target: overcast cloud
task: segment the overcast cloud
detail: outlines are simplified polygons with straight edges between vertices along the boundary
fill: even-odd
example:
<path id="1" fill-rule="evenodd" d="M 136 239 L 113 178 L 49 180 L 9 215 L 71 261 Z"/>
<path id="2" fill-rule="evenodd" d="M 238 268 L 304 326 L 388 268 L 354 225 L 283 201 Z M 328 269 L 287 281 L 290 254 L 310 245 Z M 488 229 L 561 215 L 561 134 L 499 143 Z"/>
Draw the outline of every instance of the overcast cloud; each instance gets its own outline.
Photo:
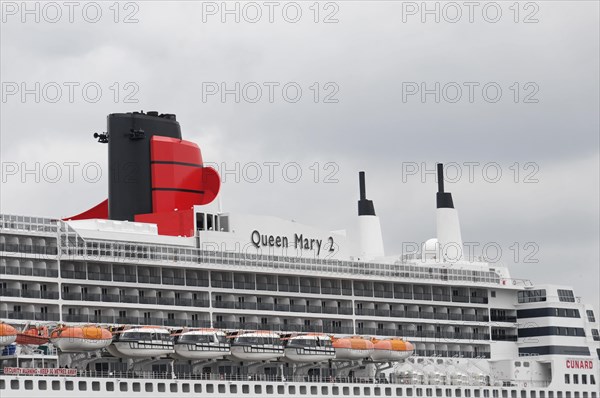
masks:
<path id="1" fill-rule="evenodd" d="M 82 17 L 82 2 L 70 24 L 65 6 L 59 23 L 48 22 L 55 14 L 40 3 L 40 22 L 25 14 L 3 5 L 1 33 L 1 79 L 3 85 L 0 128 L 2 171 L 1 213 L 62 217 L 77 213 L 106 198 L 106 147 L 94 142 L 91 133 L 105 131 L 106 114 L 144 109 L 177 114 L 185 138 L 200 144 L 205 160 L 233 170 L 239 161 L 240 181 L 226 174 L 221 197 L 225 211 L 275 215 L 331 229 L 352 229 L 356 212 L 358 170 L 366 170 L 368 194 L 381 218 L 387 254 L 400 253 L 403 242 L 421 242 L 435 235 L 434 176 L 419 174 L 424 162 L 431 170 L 436 162 L 479 162 L 472 181 L 465 175 L 448 185 L 461 216 L 464 240 L 484 244 L 495 241 L 504 249 L 501 261 L 509 265 L 514 276 L 545 282 L 573 284 L 577 294 L 598 305 L 599 297 L 599 23 L 598 2 L 534 2 L 535 8 L 520 9 L 517 17 L 509 2 L 499 2 L 503 16 L 494 24 L 482 17 L 483 1 L 474 13 L 474 23 L 469 23 L 465 6 L 461 20 L 451 24 L 452 9 L 437 24 L 431 14 L 424 23 L 407 2 L 351 2 L 320 3 L 317 24 L 311 2 L 299 3 L 303 15 L 296 24 L 285 21 L 282 2 L 274 9 L 274 23 L 268 23 L 268 9 L 261 1 L 262 20 L 250 24 L 255 12 L 247 7 L 238 24 L 230 14 L 224 24 L 219 15 L 206 14 L 219 3 L 166 2 L 138 2 L 128 7 L 122 2 L 117 24 L 111 2 L 99 3 L 103 18 L 91 24 Z M 48 162 L 98 163 L 105 170 L 98 182 L 86 182 L 77 168 L 73 183 L 64 175 L 55 184 L 23 174 L 22 163 L 32 169 L 38 161 L 42 169 Z M 237 104 L 233 96 L 206 95 L 206 89 L 225 82 L 229 88 L 254 82 L 263 87 L 262 98 L 252 104 L 252 86 Z M 407 90 L 425 83 L 428 89 L 449 84 L 437 104 L 434 96 L 407 95 Z M 248 162 L 279 162 L 271 184 L 265 166 L 257 183 Z M 291 183 L 282 176 L 282 165 L 295 161 L 303 171 L 299 182 Z M 90 82 L 102 88 L 102 97 L 94 104 L 81 94 L 81 87 Z M 294 103 L 283 98 L 281 87 L 290 82 L 302 88 L 302 97 Z M 489 83 L 503 90 L 497 103 L 483 97 L 481 87 Z M 481 169 L 483 165 L 498 164 L 503 174 L 498 183 Z M 31 90 L 40 82 L 40 102 L 31 94 L 21 97 L 22 82 Z M 523 262 L 531 241 L 540 249 L 532 256 L 538 263 Z M 63 86 L 62 97 L 54 103 L 51 81 Z M 78 83 L 71 104 L 65 82 Z M 271 104 L 265 82 L 277 83 Z M 420 168 L 416 175 L 402 175 L 414 163 Z M 453 103 L 455 86 L 462 86 L 462 97 Z M 474 100 L 469 102 L 467 81 L 474 87 Z M 522 249 L 515 264 L 513 242 Z M 122 23 L 131 12 L 138 23 Z M 19 169 L 16 175 L 5 171 L 15 163 Z M 315 103 L 315 82 L 319 83 L 319 100 Z M 338 23 L 322 23 L 327 15 Z M 319 176 L 311 167 L 318 161 Z"/>

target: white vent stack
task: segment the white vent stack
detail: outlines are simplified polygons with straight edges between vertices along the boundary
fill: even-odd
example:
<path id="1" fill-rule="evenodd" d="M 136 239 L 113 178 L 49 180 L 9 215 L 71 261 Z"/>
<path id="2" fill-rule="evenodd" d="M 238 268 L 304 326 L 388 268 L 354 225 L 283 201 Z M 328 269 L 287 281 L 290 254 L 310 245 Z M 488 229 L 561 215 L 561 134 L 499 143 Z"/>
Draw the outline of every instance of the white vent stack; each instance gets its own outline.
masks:
<path id="1" fill-rule="evenodd" d="M 440 260 L 453 263 L 463 259 L 463 245 L 458 214 L 454 207 L 451 193 L 444 192 L 444 179 L 443 164 L 437 163 L 438 187 L 438 191 L 436 196 L 437 202 L 436 220 L 437 228 L 437 239 L 441 253 Z"/>
<path id="2" fill-rule="evenodd" d="M 359 247 L 359 255 L 362 260 L 365 260 L 384 256 L 384 249 L 380 222 L 379 217 L 375 215 L 375 211 L 373 201 L 366 199 L 365 174 L 362 170 L 359 174 L 360 198 L 358 202 L 358 217 Z"/>

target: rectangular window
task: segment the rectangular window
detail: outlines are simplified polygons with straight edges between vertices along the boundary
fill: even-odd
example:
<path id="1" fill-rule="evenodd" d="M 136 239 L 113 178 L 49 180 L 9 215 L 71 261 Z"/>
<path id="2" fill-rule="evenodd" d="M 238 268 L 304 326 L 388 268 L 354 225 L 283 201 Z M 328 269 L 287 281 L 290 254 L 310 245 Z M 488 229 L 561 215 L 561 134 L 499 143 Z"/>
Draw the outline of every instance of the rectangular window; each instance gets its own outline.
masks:
<path id="1" fill-rule="evenodd" d="M 574 294 L 572 290 L 568 290 L 558 289 L 557 291 L 558 293 L 559 301 L 564 302 L 575 302 L 575 299 Z"/>
<path id="2" fill-rule="evenodd" d="M 570 384 L 570 376 L 569 374 L 565 374 L 565 384 Z"/>
<path id="3" fill-rule="evenodd" d="M 595 323 L 596 322 L 595 317 L 593 310 L 586 310 L 586 314 L 589 322 Z"/>
<path id="4" fill-rule="evenodd" d="M 197 213 L 196 218 L 196 225 L 197 229 L 202 231 L 205 229 L 204 226 L 204 213 Z"/>
<path id="5" fill-rule="evenodd" d="M 546 289 L 537 289 L 535 290 L 527 290 L 518 292 L 518 303 L 522 303 L 541 302 L 546 301 Z"/>

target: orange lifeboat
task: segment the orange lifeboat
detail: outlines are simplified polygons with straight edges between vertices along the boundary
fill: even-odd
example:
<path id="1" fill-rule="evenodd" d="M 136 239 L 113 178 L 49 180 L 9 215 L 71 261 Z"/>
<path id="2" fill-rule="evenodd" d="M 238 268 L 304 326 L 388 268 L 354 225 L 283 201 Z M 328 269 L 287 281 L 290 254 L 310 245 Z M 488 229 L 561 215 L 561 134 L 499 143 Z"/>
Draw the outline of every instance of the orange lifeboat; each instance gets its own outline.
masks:
<path id="1" fill-rule="evenodd" d="M 332 344 L 335 350 L 336 359 L 358 360 L 368 358 L 373 351 L 374 347 L 373 343 L 370 341 L 360 337 L 353 336 L 344 338 L 334 339 Z"/>
<path id="2" fill-rule="evenodd" d="M 106 347 L 112 343 L 112 333 L 106 329 L 95 326 L 83 326 L 81 327 L 60 327 L 53 330 L 50 337 L 50 341 L 63 352 L 74 352 L 95 351 Z"/>
<path id="3" fill-rule="evenodd" d="M 0 323 L 0 347 L 4 347 L 9 345 L 15 342 L 17 338 L 17 330 L 12 326 L 4 323 Z"/>
<path id="4" fill-rule="evenodd" d="M 372 339 L 374 349 L 370 356 L 373 361 L 382 361 L 380 362 L 396 361 L 408 358 L 414 353 L 414 345 L 401 339 L 386 339 L 382 340 Z"/>
<path id="5" fill-rule="evenodd" d="M 24 331 L 17 333 L 16 342 L 17 344 L 24 345 L 38 346 L 47 343 L 49 340 L 49 335 L 48 328 L 44 326 L 39 326 L 37 327 L 30 327 Z"/>

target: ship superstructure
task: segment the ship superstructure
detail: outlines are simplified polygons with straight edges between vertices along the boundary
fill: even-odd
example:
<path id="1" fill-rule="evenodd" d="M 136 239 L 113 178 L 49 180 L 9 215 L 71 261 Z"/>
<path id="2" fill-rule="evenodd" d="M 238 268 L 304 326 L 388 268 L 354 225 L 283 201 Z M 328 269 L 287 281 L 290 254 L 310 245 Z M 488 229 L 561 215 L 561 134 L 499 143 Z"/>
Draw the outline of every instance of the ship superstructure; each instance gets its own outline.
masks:
<path id="1" fill-rule="evenodd" d="M 203 165 L 199 147 L 183 139 L 174 115 L 153 113 L 110 114 L 107 133 L 96 136 L 102 142 L 108 142 L 110 170 L 120 170 L 122 179 L 112 176 L 107 200 L 80 215 L 63 220 L 2 214 L 0 221 L 0 344 L 1 397 L 23 396 L 23 391 L 46 396 L 175 396 L 186 392 L 214 396 L 420 396 L 518 398 L 598 398 L 600 339 L 595 310 L 582 302 L 568 285 L 538 285 L 511 276 L 508 268 L 464 256 L 459 221 L 451 194 L 444 190 L 442 165 L 438 166 L 437 237 L 425 242 L 419 255 L 385 255 L 379 221 L 373 202 L 366 198 L 365 174 L 359 174 L 358 237 L 278 218 L 222 212 L 212 201 L 218 195 L 220 183 L 217 172 Z"/>

